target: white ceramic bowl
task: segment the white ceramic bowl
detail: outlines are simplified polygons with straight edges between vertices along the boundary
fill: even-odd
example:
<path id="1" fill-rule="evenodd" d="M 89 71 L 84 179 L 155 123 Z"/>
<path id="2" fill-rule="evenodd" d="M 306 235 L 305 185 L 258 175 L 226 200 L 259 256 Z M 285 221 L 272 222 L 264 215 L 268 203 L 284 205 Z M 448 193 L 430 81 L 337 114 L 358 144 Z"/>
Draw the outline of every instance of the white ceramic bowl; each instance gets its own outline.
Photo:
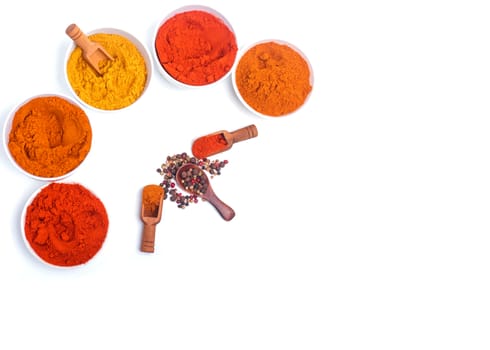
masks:
<path id="1" fill-rule="evenodd" d="M 113 109 L 108 109 L 95 106 L 88 101 L 86 101 L 80 97 L 74 89 L 68 77 L 67 66 L 69 60 L 73 52 L 77 47 L 74 42 L 71 42 L 67 50 L 64 65 L 64 75 L 66 83 L 70 91 L 77 100 L 83 105 L 98 111 L 109 112 L 129 108 L 141 99 L 147 90 L 151 80 L 153 72 L 151 59 L 147 49 L 136 37 L 129 33 L 119 29 L 113 28 L 102 28 L 93 30 L 86 33 L 87 37 L 94 34 L 113 34 L 121 36 L 129 40 L 138 50 L 145 62 L 146 70 L 146 79 L 144 87 L 138 98 L 130 104 L 125 106 Z"/>
<path id="2" fill-rule="evenodd" d="M 68 103 L 70 103 L 81 110 L 85 115 L 90 126 L 90 132 L 92 135 L 92 128 L 90 124 L 90 121 L 81 105 L 74 100 L 66 96 L 55 94 L 41 94 L 28 98 L 13 108 L 8 117 L 6 118 L 3 129 L 3 143 L 5 151 L 9 159 L 15 168 L 25 175 L 36 180 L 45 181 L 57 181 L 68 177 L 74 173 L 82 164 L 90 153 L 92 144 L 92 138 L 90 141 L 89 149 L 87 154 L 75 168 L 63 174 L 56 176 L 45 176 L 42 174 L 34 174 L 25 169 L 20 165 L 12 154 L 9 148 L 10 134 L 14 117 L 18 110 L 33 99 L 48 97 L 56 97 L 64 99 Z"/>
<path id="3" fill-rule="evenodd" d="M 164 19 L 156 26 L 153 36 L 152 46 L 152 50 L 155 66 L 162 76 L 169 82 L 175 86 L 186 88 L 200 88 L 208 86 L 212 86 L 226 79 L 231 75 L 232 69 L 237 57 L 238 49 L 236 38 L 236 34 L 231 24 L 221 13 L 210 7 L 198 5 L 187 5 L 176 9 L 166 15 Z M 220 78 L 210 83 L 198 85 L 186 83 L 179 80 L 167 72 L 161 63 L 159 57 L 156 47 L 156 41 L 160 28 L 169 20 L 175 16 L 190 11 L 202 11 L 210 14 L 222 21 L 234 35 L 236 49 L 234 58 L 229 70 L 223 74 Z"/>
<path id="4" fill-rule="evenodd" d="M 57 184 L 69 184 L 79 185 L 92 194 L 100 200 L 93 192 L 83 185 L 79 183 L 73 182 L 61 181 L 63 182 L 54 182 L 43 185 L 32 193 L 26 202 L 24 206 L 21 214 L 20 223 L 20 227 L 23 240 L 28 251 L 39 261 L 47 265 L 55 268 L 64 269 L 70 269 L 79 267 L 84 266 L 88 263 L 99 253 L 103 246 L 107 235 L 107 231 L 101 246 L 97 250 L 92 252 L 93 255 L 87 260 L 77 264 L 69 265 L 55 264 L 57 263 L 50 262 L 43 259 L 33 247 L 29 241 L 26 236 L 26 232 L 25 228 L 27 213 L 28 209 L 33 202 L 36 198 L 46 187 Z M 65 213 L 65 215 L 69 215 L 69 213 Z"/>
<path id="5" fill-rule="evenodd" d="M 306 56 L 302 51 L 292 44 L 288 42 L 283 40 L 273 39 L 266 39 L 248 45 L 240 49 L 232 72 L 232 85 L 236 95 L 238 99 L 245 108 L 253 114 L 262 118 L 269 119 L 278 119 L 295 114 L 306 104 L 311 95 L 314 84 L 313 70 L 310 62 Z M 237 85 L 236 79 L 237 69 L 243 56 L 253 48 L 260 44 L 264 44 L 266 43 L 274 43 L 287 46 L 299 54 L 304 60 L 308 66 L 309 70 L 309 80 L 311 87 L 310 91 L 301 105 L 293 111 L 278 116 L 268 115 L 256 109 L 248 103 L 243 97 Z"/>

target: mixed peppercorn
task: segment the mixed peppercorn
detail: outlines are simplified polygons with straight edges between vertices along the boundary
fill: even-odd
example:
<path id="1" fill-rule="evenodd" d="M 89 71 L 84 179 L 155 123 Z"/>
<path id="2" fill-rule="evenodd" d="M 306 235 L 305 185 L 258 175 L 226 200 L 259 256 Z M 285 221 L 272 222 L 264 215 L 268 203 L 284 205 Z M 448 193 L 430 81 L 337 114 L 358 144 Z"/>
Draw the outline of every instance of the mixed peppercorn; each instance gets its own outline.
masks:
<path id="1" fill-rule="evenodd" d="M 180 184 L 182 188 L 191 193 L 199 196 L 203 196 L 206 192 L 209 186 L 209 182 L 207 177 L 203 170 L 199 167 L 192 164 L 187 164 L 182 166 L 177 173 L 177 180 Z"/>
<path id="2" fill-rule="evenodd" d="M 221 170 L 228 164 L 228 160 L 212 160 L 208 158 L 204 158 L 202 159 L 191 156 L 184 152 L 170 156 L 167 156 L 166 162 L 161 165 L 157 170 L 158 173 L 163 176 L 163 180 L 160 184 L 164 190 L 164 200 L 168 199 L 171 201 L 176 203 L 179 208 L 184 209 L 191 203 L 197 203 L 199 195 L 197 193 L 189 194 L 185 194 L 179 191 L 176 185 L 176 173 L 181 166 L 190 163 L 199 166 L 201 170 L 209 173 L 211 179 L 212 178 L 217 175 L 221 175 Z"/>

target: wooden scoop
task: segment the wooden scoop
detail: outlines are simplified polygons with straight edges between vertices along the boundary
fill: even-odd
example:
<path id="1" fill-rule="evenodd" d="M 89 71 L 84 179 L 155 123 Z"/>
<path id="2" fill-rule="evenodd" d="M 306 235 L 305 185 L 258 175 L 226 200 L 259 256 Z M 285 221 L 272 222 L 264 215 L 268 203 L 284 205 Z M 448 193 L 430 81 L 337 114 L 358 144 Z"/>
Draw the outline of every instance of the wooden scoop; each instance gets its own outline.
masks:
<path id="1" fill-rule="evenodd" d="M 102 73 L 99 67 L 99 63 L 103 62 L 105 60 L 114 60 L 114 58 L 98 43 L 91 41 L 80 29 L 76 24 L 70 24 L 66 29 L 66 34 L 74 41 L 76 45 L 80 47 L 83 53 L 83 57 L 87 62 L 97 73 L 97 74 L 102 75 Z"/>
<path id="2" fill-rule="evenodd" d="M 189 163 L 187 163 L 179 167 L 176 174 L 176 178 L 177 182 L 181 188 L 189 193 L 197 195 L 209 202 L 215 207 L 225 221 L 231 220 L 236 215 L 233 209 L 218 198 L 214 192 L 211 186 L 208 178 L 204 171 L 199 166 Z"/>
<path id="3" fill-rule="evenodd" d="M 197 138 L 193 143 L 192 148 L 192 152 L 195 157 L 200 158 L 205 158 L 225 151 L 231 148 L 233 144 L 242 141 L 258 136 L 258 130 L 254 124 L 241 128 L 231 132 L 224 130 L 219 131 Z M 211 150 L 206 145 L 207 142 L 219 134 L 219 138 L 214 141 L 219 143 L 219 148 Z"/>
<path id="4" fill-rule="evenodd" d="M 144 224 L 141 246 L 141 251 L 145 252 L 154 253 L 154 248 L 156 226 L 161 220 L 164 195 L 164 191 L 162 187 L 157 185 L 148 185 L 143 188 L 142 195 L 141 218 Z"/>
<path id="5" fill-rule="evenodd" d="M 235 143 L 249 139 L 257 136 L 258 135 L 258 131 L 255 125 L 252 125 L 254 124 L 238 129 L 234 131 L 230 132 L 224 130 L 220 131 L 230 146 L 230 147 Z"/>

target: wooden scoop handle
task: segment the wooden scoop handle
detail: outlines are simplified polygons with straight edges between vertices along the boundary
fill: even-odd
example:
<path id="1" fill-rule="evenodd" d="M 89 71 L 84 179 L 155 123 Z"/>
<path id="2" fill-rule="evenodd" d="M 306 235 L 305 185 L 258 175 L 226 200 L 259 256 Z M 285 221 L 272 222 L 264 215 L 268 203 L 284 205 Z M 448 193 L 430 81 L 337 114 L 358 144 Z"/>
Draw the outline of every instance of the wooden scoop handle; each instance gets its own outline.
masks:
<path id="1" fill-rule="evenodd" d="M 70 24 L 66 29 L 66 34 L 74 41 L 77 46 L 81 48 L 84 58 L 87 62 L 97 73 L 97 74 L 102 75 L 102 73 L 99 67 L 99 62 L 106 59 L 113 61 L 115 59 L 103 48 L 101 44 L 90 40 L 80 29 L 76 24 Z"/>
<path id="2" fill-rule="evenodd" d="M 156 229 L 156 225 L 150 224 L 146 224 L 145 222 L 143 229 L 142 241 L 141 246 L 141 250 L 142 252 L 153 253 L 154 251 L 155 237 Z"/>
<path id="3" fill-rule="evenodd" d="M 229 206 L 217 197 L 213 190 L 212 191 L 210 187 L 209 186 L 207 191 L 203 197 L 205 199 L 213 205 L 217 210 L 220 214 L 224 220 L 229 221 L 234 218 L 235 214 L 234 210 Z"/>
<path id="4" fill-rule="evenodd" d="M 89 51 L 94 50 L 95 44 L 95 43 L 90 40 L 81 30 L 76 24 L 71 24 L 66 28 L 66 33 L 76 44 L 78 46 L 84 51 Z"/>
<path id="5" fill-rule="evenodd" d="M 236 130 L 232 132 L 230 132 L 231 136 L 232 136 L 233 142 L 237 142 L 246 140 L 257 136 L 258 135 L 258 131 L 255 125 L 250 125 Z"/>

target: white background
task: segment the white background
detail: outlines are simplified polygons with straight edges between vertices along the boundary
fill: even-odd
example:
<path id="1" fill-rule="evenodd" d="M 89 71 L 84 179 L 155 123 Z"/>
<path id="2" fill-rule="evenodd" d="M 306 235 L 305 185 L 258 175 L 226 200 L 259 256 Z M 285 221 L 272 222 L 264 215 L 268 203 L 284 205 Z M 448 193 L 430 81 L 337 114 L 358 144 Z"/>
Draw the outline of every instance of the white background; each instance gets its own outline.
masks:
<path id="1" fill-rule="evenodd" d="M 31 193 L 43 184 L 20 174 L 8 161 L 4 149 L 0 155 L 0 321 L 0 349 L 13 349 L 307 349 L 490 349 L 490 256 L 489 252 L 490 170 L 490 12 L 486 1 L 293 1 L 204 1 L 199 4 L 211 6 L 227 17 L 235 29 L 240 47 L 270 37 L 292 42 L 310 58 L 316 80 L 311 98 L 302 110 L 285 119 L 265 120 L 250 114 L 238 103 L 229 79 L 209 89 L 175 89 L 155 69 L 147 93 L 127 110 L 105 113 L 87 110 L 94 132 L 92 151 L 81 168 L 70 179 L 91 188 L 104 202 L 110 217 L 110 229 L 103 249 L 86 267 L 70 270 L 53 269 L 38 262 L 24 247 L 19 228 L 21 209 Z M 71 42 L 63 30 L 74 21 L 85 31 L 111 26 L 131 33 L 151 49 L 155 28 L 166 14 L 187 3 L 179 1 L 100 1 L 68 2 L 18 0 L 0 10 L 1 59 L 0 72 L 0 110 L 2 123 L 15 105 L 36 94 L 53 93 L 70 94 L 63 75 L 64 56 Z M 231 131 L 255 123 L 260 136 L 236 145 L 217 159 L 229 159 L 229 165 L 211 183 L 218 196 L 233 207 L 237 214 L 231 222 L 225 222 L 208 202 L 182 210 L 166 200 L 162 222 L 158 225 L 155 254 L 139 253 L 142 223 L 138 220 L 142 186 L 162 180 L 155 170 L 171 154 L 190 151 L 191 141 L 198 136 L 222 129 Z"/>

